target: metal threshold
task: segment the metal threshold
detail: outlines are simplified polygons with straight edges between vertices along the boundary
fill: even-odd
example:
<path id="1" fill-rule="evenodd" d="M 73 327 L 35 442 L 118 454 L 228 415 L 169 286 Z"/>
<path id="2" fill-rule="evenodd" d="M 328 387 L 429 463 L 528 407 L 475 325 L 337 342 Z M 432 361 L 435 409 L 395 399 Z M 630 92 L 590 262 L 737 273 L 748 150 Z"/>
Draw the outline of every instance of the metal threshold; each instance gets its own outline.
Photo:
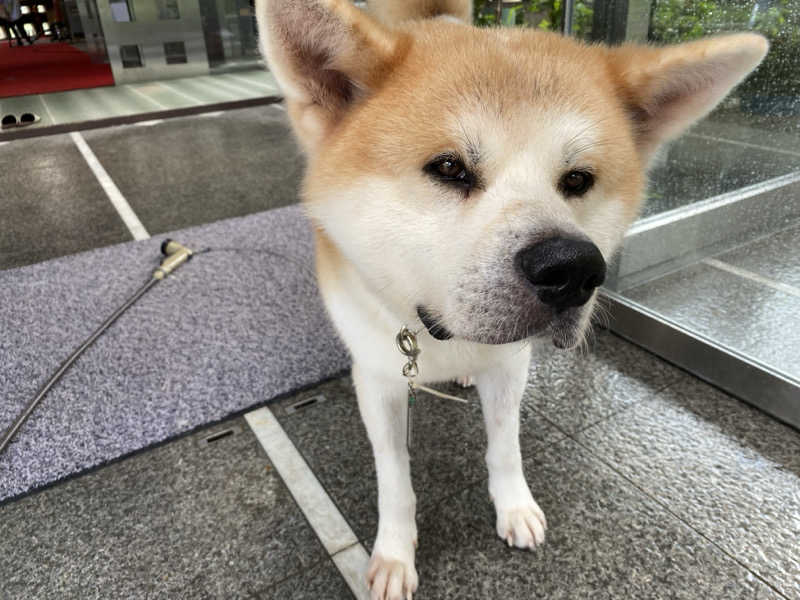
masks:
<path id="1" fill-rule="evenodd" d="M 635 223 L 628 232 L 611 274 L 609 287 L 619 291 L 631 288 L 731 248 L 760 235 L 782 229 L 788 221 L 800 219 L 800 171 L 790 173 L 646 218 Z"/>
<path id="2" fill-rule="evenodd" d="M 782 421 L 800 430 L 800 380 L 793 377 L 666 317 L 648 307 L 623 296 L 625 291 L 669 274 L 765 235 L 770 235 L 784 228 L 787 223 L 800 221 L 800 170 L 637 221 L 630 230 L 608 278 L 608 288 L 601 292 L 610 313 L 610 330 L 729 393 L 763 410 Z"/>
<path id="3" fill-rule="evenodd" d="M 773 370 L 768 366 L 740 353 L 733 349 L 719 345 L 714 340 L 690 331 L 650 310 L 614 292 L 603 290 L 602 295 L 610 316 L 610 328 L 613 332 L 738 398 L 755 406 L 787 424 L 800 429 L 800 381 L 788 377 Z"/>

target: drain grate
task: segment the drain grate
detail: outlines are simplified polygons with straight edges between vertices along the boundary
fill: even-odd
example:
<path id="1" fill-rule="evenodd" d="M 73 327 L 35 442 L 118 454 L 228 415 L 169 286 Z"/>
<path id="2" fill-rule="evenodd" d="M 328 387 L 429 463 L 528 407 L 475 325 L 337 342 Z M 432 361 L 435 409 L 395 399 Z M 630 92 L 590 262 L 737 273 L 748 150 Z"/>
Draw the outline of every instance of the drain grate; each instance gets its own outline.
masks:
<path id="1" fill-rule="evenodd" d="M 197 443 L 202 446 L 207 446 L 220 440 L 241 432 L 241 427 L 234 426 L 214 432 L 202 438 Z"/>
<path id="2" fill-rule="evenodd" d="M 325 396 L 320 394 L 303 399 L 288 406 L 285 409 L 286 414 L 292 414 L 299 411 L 316 405 L 326 400 Z"/>

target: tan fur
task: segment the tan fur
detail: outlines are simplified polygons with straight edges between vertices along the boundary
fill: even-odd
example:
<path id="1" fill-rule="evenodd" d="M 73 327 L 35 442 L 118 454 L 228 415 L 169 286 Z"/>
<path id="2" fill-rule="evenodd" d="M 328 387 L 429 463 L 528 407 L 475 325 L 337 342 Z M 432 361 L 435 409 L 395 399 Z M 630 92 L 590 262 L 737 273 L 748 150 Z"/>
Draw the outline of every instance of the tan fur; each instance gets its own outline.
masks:
<path id="1" fill-rule="evenodd" d="M 304 196 L 310 200 L 321 197 L 322 190 L 367 173 L 390 176 L 419 171 L 424 160 L 453 145 L 452 135 L 441 116 L 448 106 L 463 108 L 464 103 L 479 103 L 489 117 L 485 126 L 492 127 L 510 119 L 515 112 L 529 110 L 528 118 L 536 119 L 538 107 L 558 107 L 591 114 L 599 124 L 608 143 L 597 147 L 603 155 L 604 178 L 630 203 L 632 214 L 638 209 L 644 182 L 642 161 L 632 143 L 634 126 L 625 109 L 624 100 L 609 80 L 608 50 L 585 45 L 557 35 L 516 29 L 475 30 L 448 23 L 426 22 L 413 25 L 413 43 L 387 79 L 370 97 L 370 102 L 358 106 L 341 120 L 312 155 Z M 555 57 L 559 63 L 558 71 L 546 67 Z M 438 57 L 438 69 L 431 69 L 431 57 Z M 448 63 L 448 56 L 469 57 Z"/>

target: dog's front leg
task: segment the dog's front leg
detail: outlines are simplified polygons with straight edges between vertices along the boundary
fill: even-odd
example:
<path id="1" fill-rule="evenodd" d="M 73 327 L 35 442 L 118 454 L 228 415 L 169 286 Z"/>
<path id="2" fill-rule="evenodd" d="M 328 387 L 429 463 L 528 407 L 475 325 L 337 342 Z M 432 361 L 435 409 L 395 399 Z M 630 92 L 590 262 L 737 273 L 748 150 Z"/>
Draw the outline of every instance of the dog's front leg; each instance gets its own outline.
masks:
<path id="1" fill-rule="evenodd" d="M 415 519 L 416 499 L 411 485 L 409 457 L 406 441 L 407 386 L 403 380 L 389 380 L 384 377 L 375 376 L 354 364 L 352 371 L 360 410 L 374 453 L 377 474 L 379 519 L 378 531 L 367 574 L 373 600 L 402 600 L 410 597 L 417 587 L 418 578 L 414 563 L 417 534 Z"/>
<path id="2" fill-rule="evenodd" d="M 489 476 L 489 491 L 496 509 L 496 527 L 498 535 L 511 546 L 532 548 L 544 542 L 546 523 L 544 514 L 532 496 L 524 476 L 519 441 L 519 415 L 520 403 L 526 382 L 530 359 L 530 351 L 524 350 L 517 353 L 508 361 L 477 376 L 476 383 L 481 399 L 488 439 L 486 458 Z"/>

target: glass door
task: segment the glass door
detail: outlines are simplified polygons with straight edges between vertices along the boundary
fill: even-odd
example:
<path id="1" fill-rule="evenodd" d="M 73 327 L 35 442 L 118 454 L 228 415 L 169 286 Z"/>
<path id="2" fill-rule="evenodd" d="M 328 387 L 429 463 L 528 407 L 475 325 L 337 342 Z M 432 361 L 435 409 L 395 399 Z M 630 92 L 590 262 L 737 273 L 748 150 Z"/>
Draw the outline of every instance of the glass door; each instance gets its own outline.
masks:
<path id="1" fill-rule="evenodd" d="M 648 197 L 640 219 L 629 232 L 607 289 L 615 317 L 611 328 L 692 372 L 800 427 L 800 3 L 790 0 L 596 0 L 592 3 L 576 2 L 573 6 L 576 35 L 614 43 L 633 39 L 661 44 L 684 41 L 728 31 L 758 30 L 770 39 L 771 49 L 763 64 L 715 111 L 663 151 L 652 170 Z"/>

